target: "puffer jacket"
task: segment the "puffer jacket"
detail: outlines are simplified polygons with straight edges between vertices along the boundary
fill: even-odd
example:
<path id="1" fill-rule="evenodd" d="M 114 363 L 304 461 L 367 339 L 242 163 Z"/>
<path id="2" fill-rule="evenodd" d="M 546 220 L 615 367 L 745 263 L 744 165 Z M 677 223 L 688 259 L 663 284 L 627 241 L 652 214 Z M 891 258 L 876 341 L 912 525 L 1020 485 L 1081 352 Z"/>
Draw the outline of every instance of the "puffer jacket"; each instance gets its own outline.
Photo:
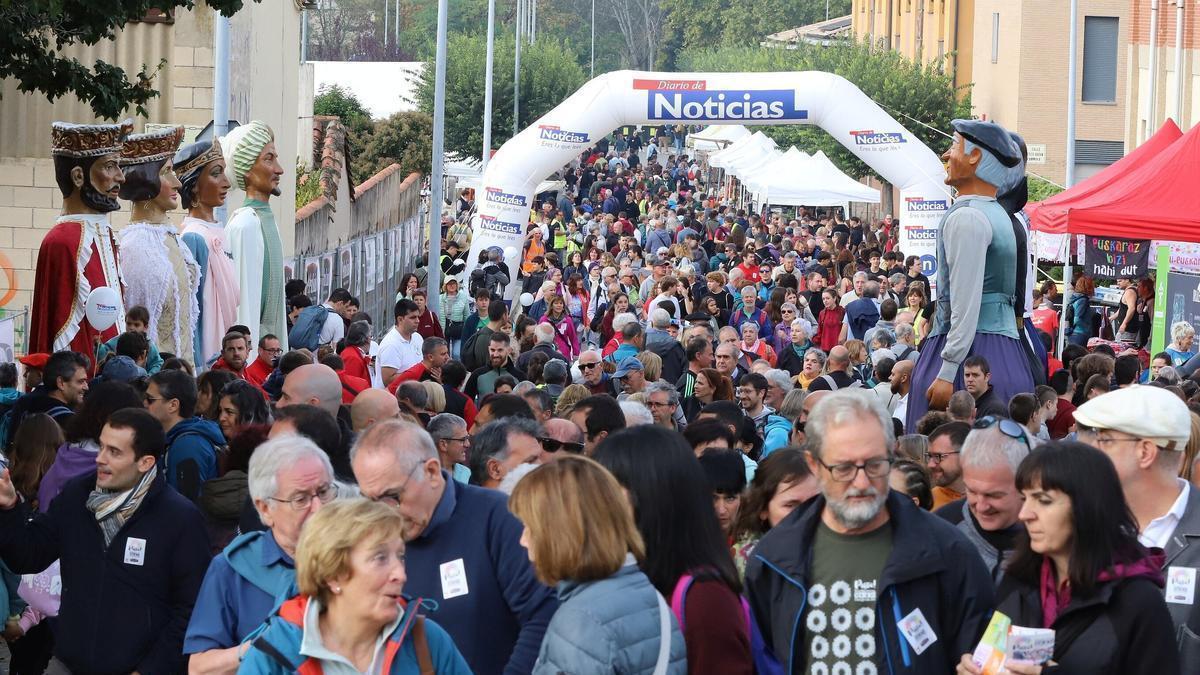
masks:
<path id="1" fill-rule="evenodd" d="M 762 450 L 763 459 L 773 451 L 788 446 L 793 425 L 784 417 L 775 414 L 769 415 L 763 430 L 764 444 Z"/>
<path id="2" fill-rule="evenodd" d="M 549 624 L 533 671 L 534 675 L 556 675 L 561 672 L 579 675 L 622 673 L 633 675 L 654 673 L 661 645 L 661 611 L 665 611 L 670 622 L 670 663 L 667 673 L 681 675 L 687 673 L 686 650 L 683 636 L 674 617 L 665 603 L 660 606 L 658 593 L 638 567 L 632 555 L 628 555 L 622 568 L 606 579 L 583 583 L 564 581 L 559 583 L 557 589 L 560 605 Z"/>

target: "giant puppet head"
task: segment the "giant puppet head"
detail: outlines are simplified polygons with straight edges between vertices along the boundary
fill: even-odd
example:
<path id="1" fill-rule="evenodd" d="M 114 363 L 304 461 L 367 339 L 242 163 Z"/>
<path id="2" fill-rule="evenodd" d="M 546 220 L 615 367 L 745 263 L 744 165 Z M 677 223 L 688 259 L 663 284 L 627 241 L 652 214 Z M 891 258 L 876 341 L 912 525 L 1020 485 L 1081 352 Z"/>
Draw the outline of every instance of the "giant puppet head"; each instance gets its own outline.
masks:
<path id="1" fill-rule="evenodd" d="M 1026 143 L 1020 135 L 1014 132 L 1009 132 L 1010 137 L 1020 150 L 1021 162 L 1012 168 L 1005 183 L 998 191 L 997 200 L 1009 214 L 1015 214 L 1023 209 L 1028 201 L 1028 180 L 1026 174 L 1026 165 L 1028 161 L 1028 148 Z"/>
<path id="2" fill-rule="evenodd" d="M 175 170 L 181 182 L 180 195 L 182 206 L 190 211 L 196 208 L 210 210 L 223 205 L 231 183 L 226 174 L 226 164 L 219 141 L 201 141 L 181 148 L 174 157 Z"/>
<path id="3" fill-rule="evenodd" d="M 124 177 L 118 160 L 125 140 L 133 128 L 132 119 L 118 124 L 98 125 L 82 125 L 60 122 L 52 123 L 52 149 L 56 181 L 64 199 L 64 212 L 68 214 L 79 213 L 106 213 L 118 210 L 120 205 L 117 199 Z"/>
<path id="4" fill-rule="evenodd" d="M 139 204 L 144 203 L 154 211 L 164 213 L 177 207 L 177 195 L 180 185 L 173 168 L 173 158 L 183 137 L 184 127 L 173 127 L 159 131 L 129 136 L 123 148 L 120 162 L 125 172 L 125 182 L 120 191 L 120 198 Z"/>
<path id="5" fill-rule="evenodd" d="M 942 156 L 946 163 L 947 176 L 945 182 L 960 192 L 975 179 L 992 187 L 999 191 L 1008 183 L 1014 170 L 1021 162 L 1020 150 L 1007 131 L 997 123 L 975 120 L 953 120 L 952 125 L 955 132 L 950 149 Z"/>
<path id="6" fill-rule="evenodd" d="M 235 186 L 246 191 L 248 197 L 265 201 L 269 195 L 278 196 L 282 194 L 278 186 L 283 170 L 279 162 L 271 128 L 261 121 L 252 121 L 228 132 L 220 141 L 226 165 L 226 170 Z"/>

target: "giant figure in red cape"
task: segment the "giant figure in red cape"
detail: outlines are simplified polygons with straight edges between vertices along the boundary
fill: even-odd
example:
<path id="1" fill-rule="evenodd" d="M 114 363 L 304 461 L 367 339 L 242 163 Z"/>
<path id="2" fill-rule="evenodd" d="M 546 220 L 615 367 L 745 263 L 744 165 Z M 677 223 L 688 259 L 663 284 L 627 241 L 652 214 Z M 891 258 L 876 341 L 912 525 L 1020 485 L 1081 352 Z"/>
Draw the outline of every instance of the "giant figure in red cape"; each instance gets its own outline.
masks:
<path id="1" fill-rule="evenodd" d="M 117 199 L 124 177 L 119 160 L 124 141 L 132 130 L 132 122 L 111 125 L 79 125 L 57 122 L 52 125 L 52 148 L 56 181 L 63 196 L 62 214 L 43 240 L 38 254 L 28 347 L 28 353 L 47 353 L 68 349 L 85 357 L 94 373 L 96 339 L 106 340 L 125 330 L 123 301 L 116 309 L 117 323 L 100 331 L 90 324 L 84 313 L 88 297 L 96 288 L 111 287 L 121 296 L 122 287 L 118 264 L 116 244 L 108 214 L 120 208 Z"/>

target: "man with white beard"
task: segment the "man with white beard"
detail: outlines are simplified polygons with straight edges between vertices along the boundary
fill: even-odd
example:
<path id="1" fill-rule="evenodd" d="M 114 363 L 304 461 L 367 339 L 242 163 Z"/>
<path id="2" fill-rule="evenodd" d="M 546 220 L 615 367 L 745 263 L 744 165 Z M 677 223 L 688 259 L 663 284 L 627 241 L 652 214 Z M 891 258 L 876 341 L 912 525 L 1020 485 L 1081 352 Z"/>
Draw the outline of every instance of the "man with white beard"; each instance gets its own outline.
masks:
<path id="1" fill-rule="evenodd" d="M 746 593 L 763 637 L 789 672 L 840 672 L 953 673 L 962 653 L 972 653 L 992 614 L 993 594 L 990 577 L 968 540 L 952 526 L 918 507 L 904 495 L 889 492 L 888 478 L 895 455 L 892 419 L 871 389 L 844 389 L 827 394 L 809 413 L 806 428 L 809 467 L 820 483 L 821 496 L 804 504 L 763 536 L 746 568 Z"/>

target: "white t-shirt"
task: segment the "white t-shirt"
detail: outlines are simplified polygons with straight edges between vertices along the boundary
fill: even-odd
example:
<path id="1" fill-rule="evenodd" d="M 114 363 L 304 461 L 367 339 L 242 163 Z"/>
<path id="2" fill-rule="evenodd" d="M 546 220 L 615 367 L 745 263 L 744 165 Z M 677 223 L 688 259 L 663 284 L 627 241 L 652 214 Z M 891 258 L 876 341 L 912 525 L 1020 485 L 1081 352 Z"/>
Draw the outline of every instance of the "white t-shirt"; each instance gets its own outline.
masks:
<path id="1" fill-rule="evenodd" d="M 342 316 L 326 303 L 322 305 L 329 311 L 319 334 L 318 344 L 322 345 L 329 344 L 335 344 L 340 340 L 344 338 L 345 326 Z"/>
<path id="2" fill-rule="evenodd" d="M 399 371 L 404 371 L 422 360 L 421 350 L 423 339 L 418 333 L 414 332 L 409 340 L 405 340 L 393 326 L 388 332 L 380 344 L 378 356 L 376 360 L 377 375 L 382 383 L 382 369 L 386 367 L 393 368 Z"/>

